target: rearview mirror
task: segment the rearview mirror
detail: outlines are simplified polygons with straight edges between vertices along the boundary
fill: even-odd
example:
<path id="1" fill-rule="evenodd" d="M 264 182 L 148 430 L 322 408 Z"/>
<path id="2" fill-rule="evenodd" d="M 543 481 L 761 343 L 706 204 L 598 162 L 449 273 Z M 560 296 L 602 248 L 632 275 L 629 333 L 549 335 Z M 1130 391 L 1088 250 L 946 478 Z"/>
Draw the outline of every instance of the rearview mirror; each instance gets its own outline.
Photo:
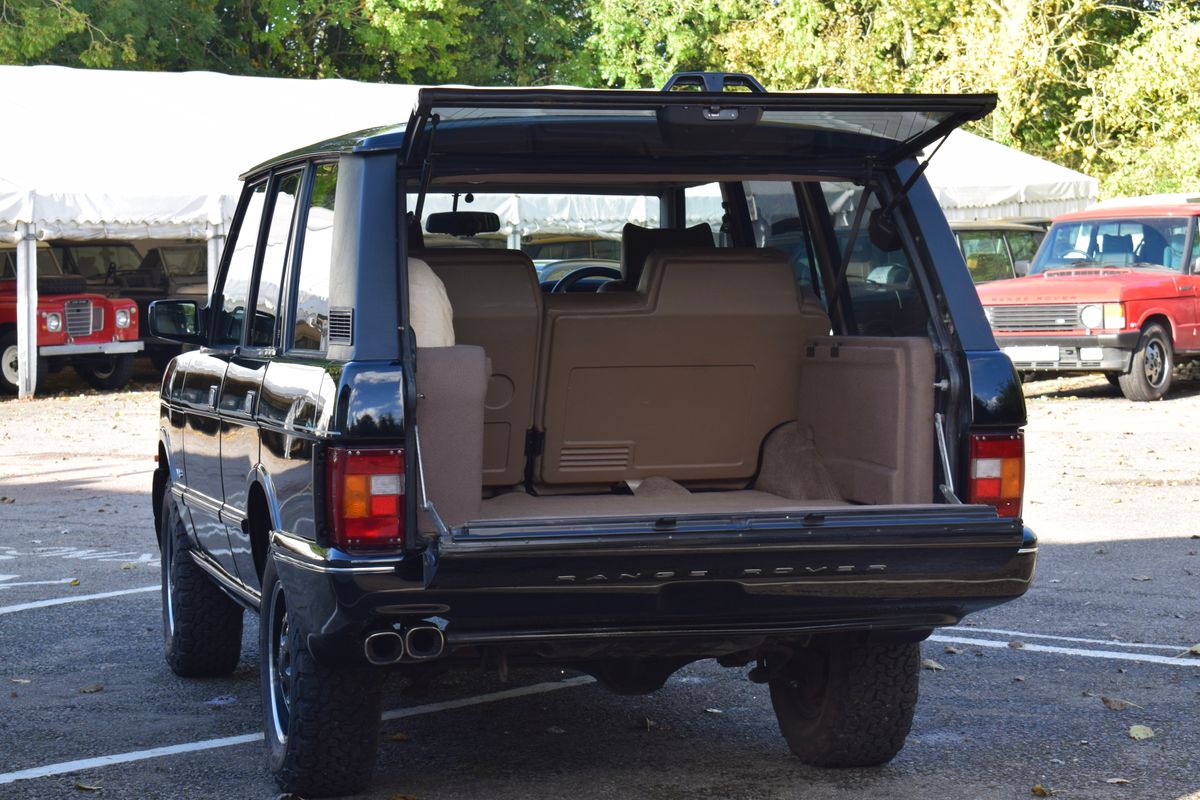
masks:
<path id="1" fill-rule="evenodd" d="M 153 302 L 149 306 L 148 326 L 152 336 L 183 344 L 205 344 L 207 339 L 204 322 L 206 309 L 201 309 L 194 300 L 162 300 Z"/>

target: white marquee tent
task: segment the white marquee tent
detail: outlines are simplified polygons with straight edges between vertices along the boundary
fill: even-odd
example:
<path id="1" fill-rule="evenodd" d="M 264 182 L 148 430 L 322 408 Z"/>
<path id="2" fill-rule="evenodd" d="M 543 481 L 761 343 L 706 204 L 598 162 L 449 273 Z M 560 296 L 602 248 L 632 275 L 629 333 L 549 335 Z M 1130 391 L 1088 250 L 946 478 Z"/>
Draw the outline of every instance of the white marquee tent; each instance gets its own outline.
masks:
<path id="1" fill-rule="evenodd" d="M 313 81 L 229 76 L 210 73 L 154 73 L 73 69 L 49 66 L 0 66 L 0 89 L 5 99 L 5 120 L 0 135 L 0 242 L 17 242 L 22 395 L 33 392 L 34 326 L 37 298 L 33 270 L 35 241 L 55 238 L 208 239 L 210 264 L 215 264 L 236 199 L 238 173 L 277 154 L 350 131 L 406 121 L 419 87 L 334 80 Z M 927 172 L 950 219 L 1051 215 L 1083 207 L 1096 198 L 1096 180 L 960 131 L 953 133 Z M 514 197 L 503 202 L 504 231 L 515 243 L 523 233 L 556 231 L 564 210 L 544 199 Z M 593 210 L 596 226 L 612 225 L 615 229 L 642 211 L 618 205 Z"/>

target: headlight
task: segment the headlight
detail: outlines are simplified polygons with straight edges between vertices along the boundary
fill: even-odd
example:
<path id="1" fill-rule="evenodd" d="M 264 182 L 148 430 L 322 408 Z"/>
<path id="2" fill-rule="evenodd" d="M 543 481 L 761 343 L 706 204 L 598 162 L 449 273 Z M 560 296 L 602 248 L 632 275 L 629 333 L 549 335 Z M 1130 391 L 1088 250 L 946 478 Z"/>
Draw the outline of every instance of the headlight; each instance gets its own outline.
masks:
<path id="1" fill-rule="evenodd" d="M 127 309 L 117 309 L 115 313 L 115 323 L 117 328 L 122 329 L 129 327 L 130 323 L 130 311 Z"/>
<path id="2" fill-rule="evenodd" d="M 1104 325 L 1105 329 L 1124 329 L 1126 322 L 1125 311 L 1122 303 L 1107 303 L 1103 305 Z"/>
<path id="3" fill-rule="evenodd" d="M 59 332 L 62 327 L 62 319 L 59 313 L 49 313 L 45 315 L 45 326 L 47 331 L 53 333 Z"/>
<path id="4" fill-rule="evenodd" d="M 1092 304 L 1083 306 L 1080 311 L 1080 320 L 1084 328 L 1091 329 L 1100 329 L 1104 327 L 1104 315 L 1102 307 L 1099 305 Z"/>

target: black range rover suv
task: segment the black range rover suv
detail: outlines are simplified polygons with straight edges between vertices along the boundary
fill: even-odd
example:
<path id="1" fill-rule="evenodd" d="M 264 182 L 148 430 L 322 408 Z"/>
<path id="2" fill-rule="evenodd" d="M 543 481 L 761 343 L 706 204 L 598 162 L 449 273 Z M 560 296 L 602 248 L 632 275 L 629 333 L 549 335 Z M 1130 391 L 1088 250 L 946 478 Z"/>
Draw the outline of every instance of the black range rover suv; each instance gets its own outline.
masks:
<path id="1" fill-rule="evenodd" d="M 923 177 L 922 150 L 994 107 L 994 97 L 767 93 L 745 76 L 691 73 L 663 91 L 425 88 L 407 124 L 348 136 L 283 156 L 250 171 L 209 304 L 163 300 L 151 308 L 153 333 L 199 347 L 176 358 L 164 374 L 154 504 L 162 558 L 165 658 L 180 676 L 224 675 L 238 664 L 244 610 L 259 615 L 263 706 L 270 767 L 282 789 L 309 796 L 350 792 L 366 786 L 376 758 L 383 675 L 542 663 L 582 670 L 620 693 L 650 693 L 687 662 L 710 658 L 766 684 L 786 743 L 806 763 L 835 767 L 885 763 L 902 748 L 917 700 L 920 643 L 933 629 L 1024 594 L 1034 575 L 1036 539 L 1022 523 L 1024 401 L 1011 362 L 997 350 L 954 237 Z M 509 234 L 494 208 L 531 193 L 560 199 L 564 234 L 621 237 L 621 267 L 593 265 L 545 286 L 523 252 L 477 245 L 474 236 Z M 596 230 L 611 207 L 641 209 L 623 229 Z"/>

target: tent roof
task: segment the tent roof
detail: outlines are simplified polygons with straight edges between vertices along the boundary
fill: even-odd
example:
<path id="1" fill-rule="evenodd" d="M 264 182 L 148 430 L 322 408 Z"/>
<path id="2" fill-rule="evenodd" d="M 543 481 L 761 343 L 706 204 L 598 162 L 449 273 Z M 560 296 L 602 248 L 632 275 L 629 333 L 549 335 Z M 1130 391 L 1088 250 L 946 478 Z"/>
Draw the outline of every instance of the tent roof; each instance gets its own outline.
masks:
<path id="1" fill-rule="evenodd" d="M 1096 200 L 1099 188 L 1098 180 L 1081 173 L 961 130 L 954 130 L 931 162 L 925 173 L 950 221 L 978 219 L 1019 218 L 1047 218 L 1083 208 Z"/>
<path id="2" fill-rule="evenodd" d="M 240 172 L 281 153 L 355 131 L 407 121 L 420 87 L 335 80 L 303 80 L 231 76 L 207 72 L 162 73 L 73 69 L 53 66 L 0 66 L 0 89 L 5 97 L 5 124 L 0 127 L 0 146 L 6 157 L 0 167 L 0 238 L 12 238 L 18 223 L 32 222 L 45 237 L 203 238 L 229 218 Z M 928 167 L 930 180 L 950 219 L 1050 216 L 1085 206 L 1097 196 L 1095 179 L 957 130 Z"/>
<path id="3" fill-rule="evenodd" d="M 5 124 L 0 127 L 0 144 L 6 156 L 0 168 L 0 234 L 18 222 L 33 222 L 50 235 L 103 235 L 131 225 L 138 235 L 177 235 L 194 226 L 203 239 L 207 224 L 221 224 L 225 195 L 236 195 L 238 174 L 249 166 L 283 152 L 354 130 L 406 120 L 415 102 L 417 87 L 336 80 L 301 80 L 231 76 L 205 72 L 163 73 L 74 69 L 54 66 L 0 66 L 0 89 L 5 96 Z"/>

